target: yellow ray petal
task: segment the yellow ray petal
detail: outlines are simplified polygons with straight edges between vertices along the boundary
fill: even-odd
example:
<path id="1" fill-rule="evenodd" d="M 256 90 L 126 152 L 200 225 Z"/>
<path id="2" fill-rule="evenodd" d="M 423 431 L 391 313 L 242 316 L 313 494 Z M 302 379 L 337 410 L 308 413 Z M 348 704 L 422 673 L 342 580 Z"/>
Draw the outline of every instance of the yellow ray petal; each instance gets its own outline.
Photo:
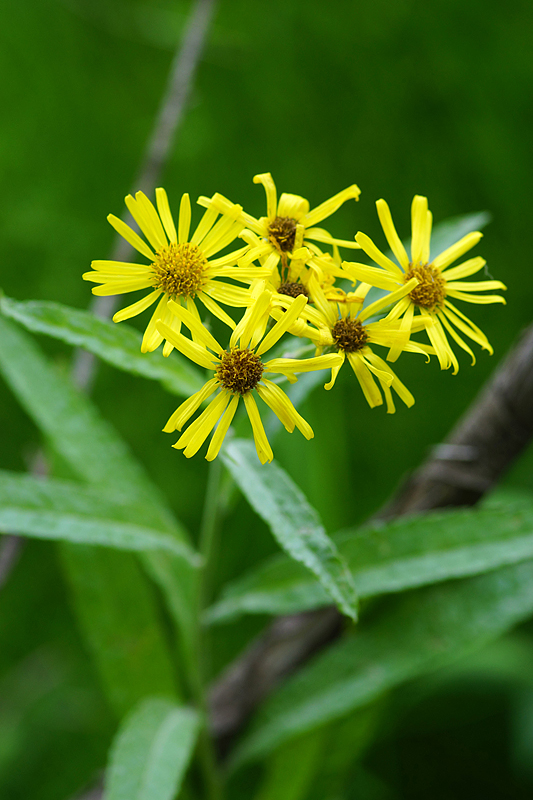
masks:
<path id="1" fill-rule="evenodd" d="M 445 250 L 435 258 L 433 260 L 433 265 L 438 268 L 443 269 L 449 265 L 477 244 L 483 235 L 481 232 L 472 232 L 461 238 L 457 243 L 456 243 Z"/>
<path id="2" fill-rule="evenodd" d="M 345 361 L 345 351 L 339 351 L 338 355 L 342 356 L 341 357 L 340 363 L 339 363 L 331 369 L 331 376 L 330 381 L 325 384 L 324 387 L 328 391 L 332 389 L 335 384 L 338 374 Z"/>
<path id="3" fill-rule="evenodd" d="M 261 399 L 267 404 L 276 415 L 288 432 L 293 433 L 295 426 L 295 421 L 287 409 L 284 403 L 280 403 L 278 395 L 271 388 L 275 386 L 280 391 L 279 387 L 267 379 L 263 379 L 263 383 L 257 384 L 256 390 Z"/>
<path id="4" fill-rule="evenodd" d="M 212 378 L 199 390 L 181 404 L 171 416 L 164 427 L 162 432 L 171 433 L 175 430 L 180 431 L 183 426 L 196 411 L 200 406 L 215 390 L 219 384 L 218 379 Z"/>
<path id="5" fill-rule="evenodd" d="M 155 189 L 156 195 L 157 208 L 167 236 L 171 243 L 177 243 L 177 237 L 174 222 L 170 208 L 167 193 L 163 188 L 160 187 Z"/>
<path id="6" fill-rule="evenodd" d="M 427 333 L 431 343 L 435 350 L 442 370 L 453 366 L 453 374 L 457 374 L 459 366 L 454 353 L 450 346 L 440 321 L 434 313 L 429 313 L 433 319 L 435 324 L 427 328 Z"/>
<path id="7" fill-rule="evenodd" d="M 269 312 L 271 301 L 271 293 L 268 291 L 262 291 L 253 304 L 247 310 L 240 321 L 235 328 L 230 339 L 230 346 L 235 347 L 238 340 L 240 348 L 245 348 L 257 337 L 261 338 L 269 318 Z"/>
<path id="8" fill-rule="evenodd" d="M 251 299 L 250 290 L 235 286 L 216 280 L 210 280 L 203 286 L 203 292 L 218 301 L 232 307 L 248 307 L 251 303 Z"/>
<path id="9" fill-rule="evenodd" d="M 411 253 L 413 266 L 425 262 L 421 261 L 423 252 L 425 245 L 429 251 L 428 222 L 428 210 L 426 197 L 415 195 L 412 204 L 411 210 L 412 232 Z"/>
<path id="10" fill-rule="evenodd" d="M 309 211 L 309 202 L 304 198 L 297 195 L 286 193 L 282 193 L 279 200 L 277 211 L 277 216 L 282 217 L 289 217 L 299 222 Z"/>
<path id="11" fill-rule="evenodd" d="M 233 330 L 236 324 L 234 320 L 206 293 L 200 292 L 196 296 L 212 314 L 226 324 Z"/>
<path id="12" fill-rule="evenodd" d="M 358 232 L 355 237 L 360 246 L 369 256 L 373 260 L 389 274 L 392 279 L 394 277 L 402 279 L 403 277 L 403 272 L 395 263 L 381 252 L 370 238 L 365 234 L 361 232 Z"/>
<path id="13" fill-rule="evenodd" d="M 153 273 L 147 268 L 142 271 L 133 273 L 129 271 L 121 272 L 116 271 L 110 272 L 105 272 L 102 270 L 86 272 L 81 276 L 84 280 L 96 283 L 107 283 L 120 284 L 125 286 L 139 283 L 141 281 L 145 282 L 153 279 Z"/>
<path id="14" fill-rule="evenodd" d="M 305 238 L 324 243 L 344 247 L 350 249 L 360 249 L 361 246 L 356 242 L 352 240 L 346 240 L 334 238 L 326 230 L 316 228 L 305 229 Z"/>
<path id="15" fill-rule="evenodd" d="M 195 455 L 202 446 L 225 409 L 230 399 L 231 395 L 227 392 L 221 391 L 210 404 L 195 422 L 193 422 L 173 447 L 179 449 L 185 446 L 184 455 L 189 458 Z"/>
<path id="16" fill-rule="evenodd" d="M 138 209 L 140 209 L 143 216 L 153 233 L 155 240 L 158 244 L 158 248 L 168 246 L 168 241 L 162 224 L 159 216 L 153 204 L 143 192 L 139 191 L 135 196 Z"/>
<path id="17" fill-rule="evenodd" d="M 383 404 L 383 398 L 373 376 L 364 361 L 362 356 L 357 353 L 348 353 L 348 360 L 357 378 L 366 399 L 371 408 L 378 406 Z"/>
<path id="18" fill-rule="evenodd" d="M 486 260 L 478 256 L 465 261 L 461 264 L 454 267 L 443 269 L 441 275 L 447 281 L 458 280 L 476 273 L 486 264 Z"/>
<path id="19" fill-rule="evenodd" d="M 145 353 L 152 352 L 157 349 L 164 339 L 155 327 L 159 319 L 164 318 L 167 312 L 166 307 L 168 300 L 168 296 L 164 293 L 157 305 L 145 330 L 141 345 L 141 352 Z"/>
<path id="20" fill-rule="evenodd" d="M 359 187 L 354 184 L 333 196 L 312 210 L 303 217 L 302 221 L 306 228 L 314 226 L 335 212 L 345 202 L 350 199 L 358 200 L 360 193 Z"/>
<path id="21" fill-rule="evenodd" d="M 328 354 L 305 359 L 297 359 L 285 358 L 273 359 L 263 365 L 265 373 L 269 372 L 282 374 L 291 373 L 299 373 L 333 368 L 342 363 L 342 358 L 340 354 Z"/>
<path id="22" fill-rule="evenodd" d="M 206 258 L 209 258 L 224 248 L 236 239 L 242 230 L 242 223 L 231 218 L 222 217 L 215 225 L 206 237 L 202 243 L 202 251 Z"/>
<path id="23" fill-rule="evenodd" d="M 216 220 L 219 215 L 219 211 L 215 208 L 209 206 L 202 216 L 202 218 L 190 240 L 190 243 L 198 247 L 199 247 L 203 240 L 214 225 Z"/>
<path id="24" fill-rule="evenodd" d="M 157 236 L 152 226 L 150 218 L 146 214 L 142 205 L 131 195 L 127 195 L 125 198 L 125 203 L 131 215 L 144 235 L 148 240 L 151 245 L 156 251 L 164 247 L 164 245 Z"/>
<path id="25" fill-rule="evenodd" d="M 398 235 L 393 222 L 389 206 L 384 199 L 379 199 L 376 203 L 377 210 L 380 221 L 388 243 L 398 262 L 405 272 L 409 270 L 409 258 L 405 249 Z"/>
<path id="26" fill-rule="evenodd" d="M 113 321 L 117 323 L 133 317 L 141 313 L 153 304 L 160 295 L 162 290 L 158 289 L 148 295 L 140 300 L 122 309 L 114 314 Z"/>
<path id="27" fill-rule="evenodd" d="M 493 349 L 484 333 L 470 320 L 459 312 L 448 300 L 446 303 L 444 313 L 451 323 L 467 336 L 481 346 L 481 348 L 486 350 L 492 355 Z"/>
<path id="28" fill-rule="evenodd" d="M 205 458 L 209 461 L 214 460 L 217 456 L 226 434 L 230 426 L 236 411 L 240 397 L 238 395 L 234 395 L 231 399 L 228 406 L 219 422 L 211 441 Z"/>
<path id="29" fill-rule="evenodd" d="M 414 314 L 414 304 L 411 303 L 409 306 L 400 322 L 399 331 L 402 335 L 396 343 L 391 347 L 387 356 L 387 360 L 394 363 L 398 358 L 409 340 L 411 333 Z"/>
<path id="30" fill-rule="evenodd" d="M 180 333 L 182 324 L 181 319 L 172 314 L 167 303 L 161 316 L 161 321 L 170 327 L 174 333 Z M 163 346 L 163 356 L 167 357 L 170 355 L 174 348 L 173 344 L 166 339 Z"/>
<path id="31" fill-rule="evenodd" d="M 94 270 L 103 272 L 107 274 L 112 274 L 136 277 L 141 274 L 151 274 L 151 270 L 150 266 L 126 262 L 122 262 L 106 260 L 93 260 L 90 267 Z"/>
<path id="32" fill-rule="evenodd" d="M 274 219 L 277 215 L 277 194 L 276 187 L 270 172 L 266 173 L 258 174 L 253 177 L 253 182 L 256 184 L 262 184 L 265 191 L 267 203 L 267 215 L 269 219 Z"/>
<path id="33" fill-rule="evenodd" d="M 474 282 L 458 281 L 451 281 L 446 283 L 446 291 L 451 290 L 457 290 L 465 292 L 471 292 L 484 291 L 498 289 L 506 290 L 507 288 L 501 281 L 495 280 L 489 280 L 487 281 L 478 281 Z"/>
<path id="34" fill-rule="evenodd" d="M 134 231 L 124 222 L 113 214 L 108 214 L 107 219 L 114 229 L 139 252 L 149 259 L 152 263 L 155 260 L 155 255 L 147 244 L 140 238 L 138 234 Z"/>
<path id="35" fill-rule="evenodd" d="M 418 280 L 416 278 L 412 278 L 401 287 L 371 304 L 362 310 L 359 316 L 359 320 L 363 321 L 374 315 L 383 309 L 397 302 L 408 295 L 418 284 Z"/>
<path id="36" fill-rule="evenodd" d="M 102 285 L 93 287 L 92 289 L 92 293 L 99 296 L 106 296 L 122 294 L 140 290 L 148 287 L 152 288 L 151 282 L 146 280 L 141 281 L 135 281 L 115 283 L 107 282 Z"/>
<path id="37" fill-rule="evenodd" d="M 392 384 L 394 377 L 392 371 L 386 364 L 384 369 L 376 367 L 370 358 L 371 353 L 370 348 L 360 355 L 363 362 L 372 373 L 372 374 L 376 376 L 382 385 L 386 385 L 390 386 Z"/>
<path id="38" fill-rule="evenodd" d="M 231 268 L 235 270 L 240 270 L 241 266 L 236 266 L 240 259 L 244 257 L 249 251 L 249 246 L 247 245 L 224 256 L 214 259 L 210 259 L 208 272 L 214 270 L 226 269 Z M 255 267 L 254 269 L 258 270 L 262 267 Z"/>
<path id="39" fill-rule="evenodd" d="M 191 205 L 189 195 L 188 193 L 184 193 L 181 198 L 178 223 L 178 242 L 182 244 L 187 242 L 189 237 L 191 218 Z"/>
<path id="40" fill-rule="evenodd" d="M 243 395 L 246 408 L 252 427 L 253 434 L 257 452 L 260 462 L 264 464 L 273 460 L 273 453 L 269 443 L 265 432 L 257 405 L 251 393 Z"/>
<path id="41" fill-rule="evenodd" d="M 391 390 L 386 384 L 382 384 L 381 387 L 383 391 L 385 398 L 387 410 L 387 414 L 393 414 L 396 410 Z"/>
<path id="42" fill-rule="evenodd" d="M 181 320 L 198 339 L 197 343 L 202 345 L 210 349 L 218 355 L 225 349 L 222 347 L 202 323 L 200 319 L 194 314 L 190 308 L 185 308 L 171 299 L 168 304 L 169 310 Z"/>
<path id="43" fill-rule="evenodd" d="M 342 269 L 349 273 L 351 279 L 361 281 L 375 287 L 389 291 L 396 289 L 401 282 L 403 276 L 401 277 L 395 273 L 394 275 L 380 268 L 372 267 L 354 262 L 342 262 Z"/>
<path id="44" fill-rule="evenodd" d="M 218 360 L 217 356 L 213 355 L 206 350 L 206 348 L 199 345 L 188 339 L 180 333 L 176 333 L 172 328 L 163 322 L 159 321 L 156 325 L 157 330 L 159 331 L 160 335 L 168 339 L 174 347 L 200 366 L 211 370 L 215 369 L 215 365 Z"/>
<path id="45" fill-rule="evenodd" d="M 283 390 L 278 386 L 272 382 L 265 379 L 263 385 L 259 384 L 256 389 L 261 398 L 265 401 L 283 423 L 286 429 L 292 432 L 296 426 L 308 441 L 314 437 L 313 430 L 303 417 L 299 414 L 290 400 Z M 292 428 L 287 425 L 287 421 Z"/>
<path id="46" fill-rule="evenodd" d="M 376 367 L 387 371 L 391 374 L 392 378 L 391 388 L 395 391 L 408 408 L 414 404 L 415 400 L 412 394 L 405 386 L 386 362 L 374 353 L 371 353 L 366 356 Z M 382 384 L 382 388 L 385 389 L 386 384 Z M 395 412 L 387 412 L 391 414 Z"/>
<path id="47" fill-rule="evenodd" d="M 497 295 L 477 295 L 455 290 L 447 290 L 447 296 L 452 297 L 456 299 L 475 304 L 488 304 L 497 303 L 506 304 L 506 301 L 504 297 Z"/>
<path id="48" fill-rule="evenodd" d="M 264 338 L 255 353 L 259 356 L 271 349 L 274 345 L 284 334 L 299 317 L 303 308 L 307 303 L 307 297 L 303 294 L 296 297 L 288 309 Z"/>
<path id="49" fill-rule="evenodd" d="M 334 303 L 330 303 L 327 299 L 322 288 L 319 283 L 315 275 L 311 275 L 308 284 L 308 288 L 311 299 L 323 316 L 328 326 L 333 327 L 337 320 L 338 316 L 336 306 Z"/>
<path id="50" fill-rule="evenodd" d="M 476 362 L 476 359 L 473 351 L 467 344 L 458 334 L 453 328 L 450 324 L 446 316 L 443 312 L 438 312 L 438 316 L 442 324 L 447 331 L 452 337 L 457 344 L 466 352 L 471 356 L 472 362 L 472 366 L 474 366 Z"/>

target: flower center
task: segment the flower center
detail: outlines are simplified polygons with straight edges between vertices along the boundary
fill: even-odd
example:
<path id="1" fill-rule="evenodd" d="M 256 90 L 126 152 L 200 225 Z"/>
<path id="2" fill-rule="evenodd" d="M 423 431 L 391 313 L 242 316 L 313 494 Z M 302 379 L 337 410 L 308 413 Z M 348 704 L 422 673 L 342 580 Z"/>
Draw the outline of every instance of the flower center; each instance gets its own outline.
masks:
<path id="1" fill-rule="evenodd" d="M 296 219 L 289 217 L 283 217 L 277 216 L 270 224 L 268 228 L 269 241 L 281 252 L 291 252 L 294 248 L 297 224 Z"/>
<path id="2" fill-rule="evenodd" d="M 428 264 L 413 266 L 411 263 L 409 271 L 405 275 L 404 281 L 407 282 L 414 277 L 419 281 L 418 285 L 409 293 L 409 298 L 417 305 L 429 309 L 442 305 L 446 296 L 445 281 L 442 277 L 438 269 Z"/>
<path id="3" fill-rule="evenodd" d="M 344 319 L 340 319 L 334 326 L 331 331 L 335 346 L 339 349 L 349 353 L 355 352 L 360 350 L 365 346 L 368 339 L 368 335 L 361 322 L 349 318 Z"/>
<path id="4" fill-rule="evenodd" d="M 203 274 L 208 265 L 207 260 L 203 254 L 195 245 L 188 243 L 178 244 L 172 243 L 156 252 L 156 260 L 151 264 L 154 274 L 154 286 L 172 296 L 194 297 L 205 281 Z"/>
<path id="5" fill-rule="evenodd" d="M 261 379 L 264 369 L 261 359 L 254 353 L 247 349 L 234 349 L 230 351 L 224 351 L 221 357 L 221 361 L 216 371 L 216 374 L 223 387 L 233 393 L 243 395 L 255 388 Z"/>
<path id="6" fill-rule="evenodd" d="M 302 294 L 309 298 L 309 293 L 303 284 L 295 282 L 286 282 L 277 289 L 278 294 L 283 294 L 295 298 Z"/>

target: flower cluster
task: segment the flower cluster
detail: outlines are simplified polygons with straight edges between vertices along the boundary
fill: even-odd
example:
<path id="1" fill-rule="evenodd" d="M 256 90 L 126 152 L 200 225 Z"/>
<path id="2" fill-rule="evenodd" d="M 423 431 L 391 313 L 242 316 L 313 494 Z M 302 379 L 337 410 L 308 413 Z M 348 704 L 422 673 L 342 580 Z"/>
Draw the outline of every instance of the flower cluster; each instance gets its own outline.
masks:
<path id="1" fill-rule="evenodd" d="M 360 189 L 354 184 L 313 209 L 303 197 L 285 193 L 279 197 L 270 173 L 256 175 L 253 182 L 262 184 L 266 194 L 266 216 L 256 218 L 220 194 L 198 199 L 205 211 L 196 230 L 190 236 L 191 206 L 188 194 L 182 196 L 176 229 L 165 190 L 156 189 L 156 208 L 142 192 L 126 197 L 126 205 L 146 240 L 113 214 L 107 218 L 116 231 L 149 261 L 149 265 L 97 260 L 83 278 L 98 284 L 92 292 L 108 296 L 150 288 L 149 294 L 115 314 L 114 321 L 126 320 L 157 304 L 143 336 L 141 351 L 152 352 L 162 344 L 165 357 L 175 348 L 211 374 L 204 387 L 179 406 L 163 429 L 167 432 L 180 431 L 207 399 L 211 400 L 175 443 L 188 458 L 198 452 L 215 427 L 205 458 L 215 459 L 242 397 L 251 425 L 259 459 L 265 463 L 273 458 L 255 397 L 259 397 L 274 413 L 290 433 L 296 427 L 308 439 L 314 435 L 279 384 L 280 380 L 296 381 L 299 373 L 330 369 L 331 375 L 324 388 L 331 389 L 343 364 L 347 359 L 371 408 L 386 403 L 388 414 L 395 411 L 393 392 L 409 407 L 415 400 L 390 366 L 404 351 L 436 356 L 442 369 L 460 367 L 448 336 L 475 360 L 474 353 L 464 337 L 493 353 L 485 334 L 456 307 L 455 300 L 478 303 L 506 302 L 500 295 L 478 293 L 506 288 L 499 280 L 462 281 L 485 267 L 485 260 L 477 256 L 452 267 L 483 235 L 473 232 L 431 259 L 430 248 L 432 217 L 425 197 L 415 196 L 412 205 L 412 232 L 410 256 L 397 234 L 387 202 L 377 200 L 378 215 L 393 258 L 383 253 L 366 234 L 358 232 L 353 240 L 339 240 L 318 225 L 349 199 L 359 200 Z M 264 357 L 285 334 L 309 340 L 316 353 L 311 358 Z M 232 330 L 227 348 L 218 343 L 200 316 L 202 306 Z M 339 248 L 363 251 L 375 265 L 343 260 Z M 244 309 L 238 322 L 222 307 Z M 373 351 L 375 346 L 387 349 L 384 359 Z M 411 339 L 417 332 L 428 338 L 426 342 Z M 233 250 L 236 238 L 245 244 Z"/>

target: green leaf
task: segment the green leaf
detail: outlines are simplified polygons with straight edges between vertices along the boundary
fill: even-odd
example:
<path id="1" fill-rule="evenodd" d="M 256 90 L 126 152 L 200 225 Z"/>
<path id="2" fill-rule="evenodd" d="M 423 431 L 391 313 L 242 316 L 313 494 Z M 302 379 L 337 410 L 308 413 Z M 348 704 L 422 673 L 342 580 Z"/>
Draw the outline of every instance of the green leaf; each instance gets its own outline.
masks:
<path id="1" fill-rule="evenodd" d="M 451 663 L 462 656 L 474 651 L 533 613 L 533 562 L 529 561 L 484 575 L 415 591 L 390 601 L 380 615 L 363 625 L 353 634 L 336 643 L 285 684 L 263 707 L 252 729 L 236 753 L 236 764 L 263 756 L 293 737 L 344 716 L 354 709 L 362 707 L 392 687 Z"/>
<path id="2" fill-rule="evenodd" d="M 357 614 L 357 597 L 350 573 L 335 545 L 328 536 L 317 513 L 287 473 L 275 463 L 260 465 L 253 442 L 236 439 L 229 442 L 222 453 L 222 457 L 232 476 L 254 510 L 266 521 L 279 544 L 292 558 L 301 563 L 316 576 L 324 588 L 345 614 L 355 619 Z"/>
<path id="3" fill-rule="evenodd" d="M 145 503 L 158 523 L 183 538 L 185 534 L 176 523 L 159 492 L 150 482 L 139 463 L 135 461 L 124 443 L 109 424 L 102 419 L 92 402 L 74 387 L 67 377 L 55 371 L 30 337 L 8 320 L 0 316 L 0 369 L 15 395 L 57 452 L 67 461 L 83 480 L 128 498 L 136 498 L 135 506 Z"/>
<path id="4" fill-rule="evenodd" d="M 312 784 L 323 758 L 324 730 L 319 730 L 307 734 L 293 741 L 275 753 L 266 768 L 266 775 L 263 785 L 254 800 L 306 800 Z"/>
<path id="5" fill-rule="evenodd" d="M 133 555 L 99 548 L 61 543 L 59 550 L 72 591 L 74 606 L 80 620 L 83 636 L 95 658 L 95 662 L 107 697 L 118 718 L 122 718 L 135 704 L 148 695 L 159 694 L 176 696 L 174 669 L 152 589 Z"/>
<path id="6" fill-rule="evenodd" d="M 188 544 L 169 534 L 156 529 L 149 525 L 149 517 L 142 507 L 133 510 L 130 504 L 118 502 L 109 498 L 101 491 L 72 482 L 36 478 L 0 470 L 0 532 L 14 532 L 33 537 L 77 543 L 104 545 L 125 550 L 163 550 L 198 565 L 198 556 Z M 148 517 L 148 521 L 143 525 L 143 517 Z M 131 520 L 133 515 L 137 520 L 134 524 Z"/>
<path id="7" fill-rule="evenodd" d="M 141 354 L 141 335 L 134 329 L 122 323 L 118 324 L 102 319 L 87 311 L 71 308 L 58 303 L 42 301 L 30 301 L 20 302 L 4 296 L 0 300 L 0 309 L 6 316 L 15 320 L 31 331 L 47 335 L 85 349 L 119 369 L 147 378 L 160 381 L 167 390 L 179 396 L 188 396 L 200 389 L 204 382 L 201 373 L 184 358 L 175 352 L 167 359 L 161 353 Z"/>
<path id="8" fill-rule="evenodd" d="M 125 720 L 112 746 L 105 793 L 106 800 L 172 800 L 178 794 L 195 745 L 199 727 L 198 715 L 194 710 L 180 706 L 163 698 L 147 698 Z"/>
<path id="9" fill-rule="evenodd" d="M 187 534 L 176 520 L 156 487 L 152 484 L 143 469 L 111 426 L 101 418 L 96 408 L 87 397 L 75 389 L 69 380 L 54 369 L 30 337 L 23 331 L 0 315 L 0 370 L 20 402 L 55 449 L 82 479 L 131 505 L 132 522 L 139 520 L 139 507 L 143 507 L 143 522 L 149 521 L 151 526 L 171 534 L 179 541 L 188 544 Z M 194 599 L 196 570 L 185 560 L 158 551 L 141 553 L 145 567 L 164 591 L 169 608 L 180 630 L 183 653 L 190 665 L 194 648 Z M 104 649 L 94 653 L 97 662 L 107 657 Z M 124 597 L 124 604 L 129 603 L 129 597 Z"/>
<path id="10" fill-rule="evenodd" d="M 484 508 L 442 511 L 396 520 L 387 524 L 373 525 L 340 533 L 333 537 L 339 551 L 348 564 L 362 598 L 399 591 L 449 579 L 483 573 L 504 565 L 516 563 L 533 557 L 533 504 L 530 499 L 502 499 L 497 502 L 493 501 Z M 266 561 L 252 572 L 225 587 L 221 600 L 208 610 L 205 618 L 210 622 L 224 622 L 245 613 L 290 614 L 312 609 L 328 604 L 331 600 L 323 588 L 298 563 L 280 555 Z"/>

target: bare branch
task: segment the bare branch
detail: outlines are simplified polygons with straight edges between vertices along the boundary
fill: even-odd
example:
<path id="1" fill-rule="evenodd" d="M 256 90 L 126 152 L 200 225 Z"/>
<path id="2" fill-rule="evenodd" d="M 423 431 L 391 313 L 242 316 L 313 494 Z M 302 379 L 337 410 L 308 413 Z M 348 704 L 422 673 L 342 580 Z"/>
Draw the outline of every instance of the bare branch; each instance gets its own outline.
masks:
<path id="1" fill-rule="evenodd" d="M 134 186 L 134 190 L 140 188 L 149 193 L 154 189 L 174 143 L 191 91 L 195 74 L 207 37 L 215 6 L 217 0 L 195 0 L 184 33 L 173 60 L 167 84 L 144 156 Z M 73 359 L 72 376 L 74 383 L 84 391 L 90 392 L 94 381 L 97 363 L 93 354 L 82 350 L 77 350 Z M 15 535 L 4 535 L 0 547 L 0 587 L 5 583 L 17 560 L 23 545 L 23 539 Z M 94 298 L 91 307 L 96 315 L 105 318 L 110 317 L 116 304 L 116 296 Z M 129 261 L 134 249 L 121 237 L 117 235 L 111 256 L 112 260 Z M 33 474 L 43 474 L 39 471 L 32 470 Z"/>
<path id="2" fill-rule="evenodd" d="M 429 458 L 404 484 L 373 519 L 389 519 L 402 515 L 444 507 L 473 505 L 494 486 L 530 442 L 533 436 L 533 325 L 524 332 L 517 344 L 493 375 L 444 443 L 435 448 Z M 342 627 L 341 615 L 332 607 L 315 611 L 278 618 L 225 673 L 212 689 L 210 700 L 211 729 L 219 741 L 221 751 L 225 751 L 230 741 L 242 728 L 255 708 L 285 677 L 293 672 L 315 652 L 340 634 Z"/>
<path id="3" fill-rule="evenodd" d="M 197 67 L 205 45 L 215 6 L 216 0 L 196 0 L 193 6 L 186 26 L 181 44 L 177 49 L 171 67 L 168 80 L 140 168 L 133 185 L 133 191 L 141 190 L 148 194 L 153 192 L 176 139 L 191 92 Z M 90 391 L 94 381 L 97 361 L 93 354 L 81 349 L 76 351 L 72 371 L 74 383 L 86 391 Z M 91 310 L 100 318 L 109 318 L 114 312 L 117 302 L 117 296 L 100 296 L 93 299 Z M 111 260 L 126 261 L 130 260 L 134 251 L 130 244 L 117 234 L 111 256 Z"/>
<path id="4" fill-rule="evenodd" d="M 25 540 L 20 536 L 12 534 L 3 535 L 0 547 L 0 588 L 4 585 L 16 564 L 22 551 L 23 544 Z"/>

